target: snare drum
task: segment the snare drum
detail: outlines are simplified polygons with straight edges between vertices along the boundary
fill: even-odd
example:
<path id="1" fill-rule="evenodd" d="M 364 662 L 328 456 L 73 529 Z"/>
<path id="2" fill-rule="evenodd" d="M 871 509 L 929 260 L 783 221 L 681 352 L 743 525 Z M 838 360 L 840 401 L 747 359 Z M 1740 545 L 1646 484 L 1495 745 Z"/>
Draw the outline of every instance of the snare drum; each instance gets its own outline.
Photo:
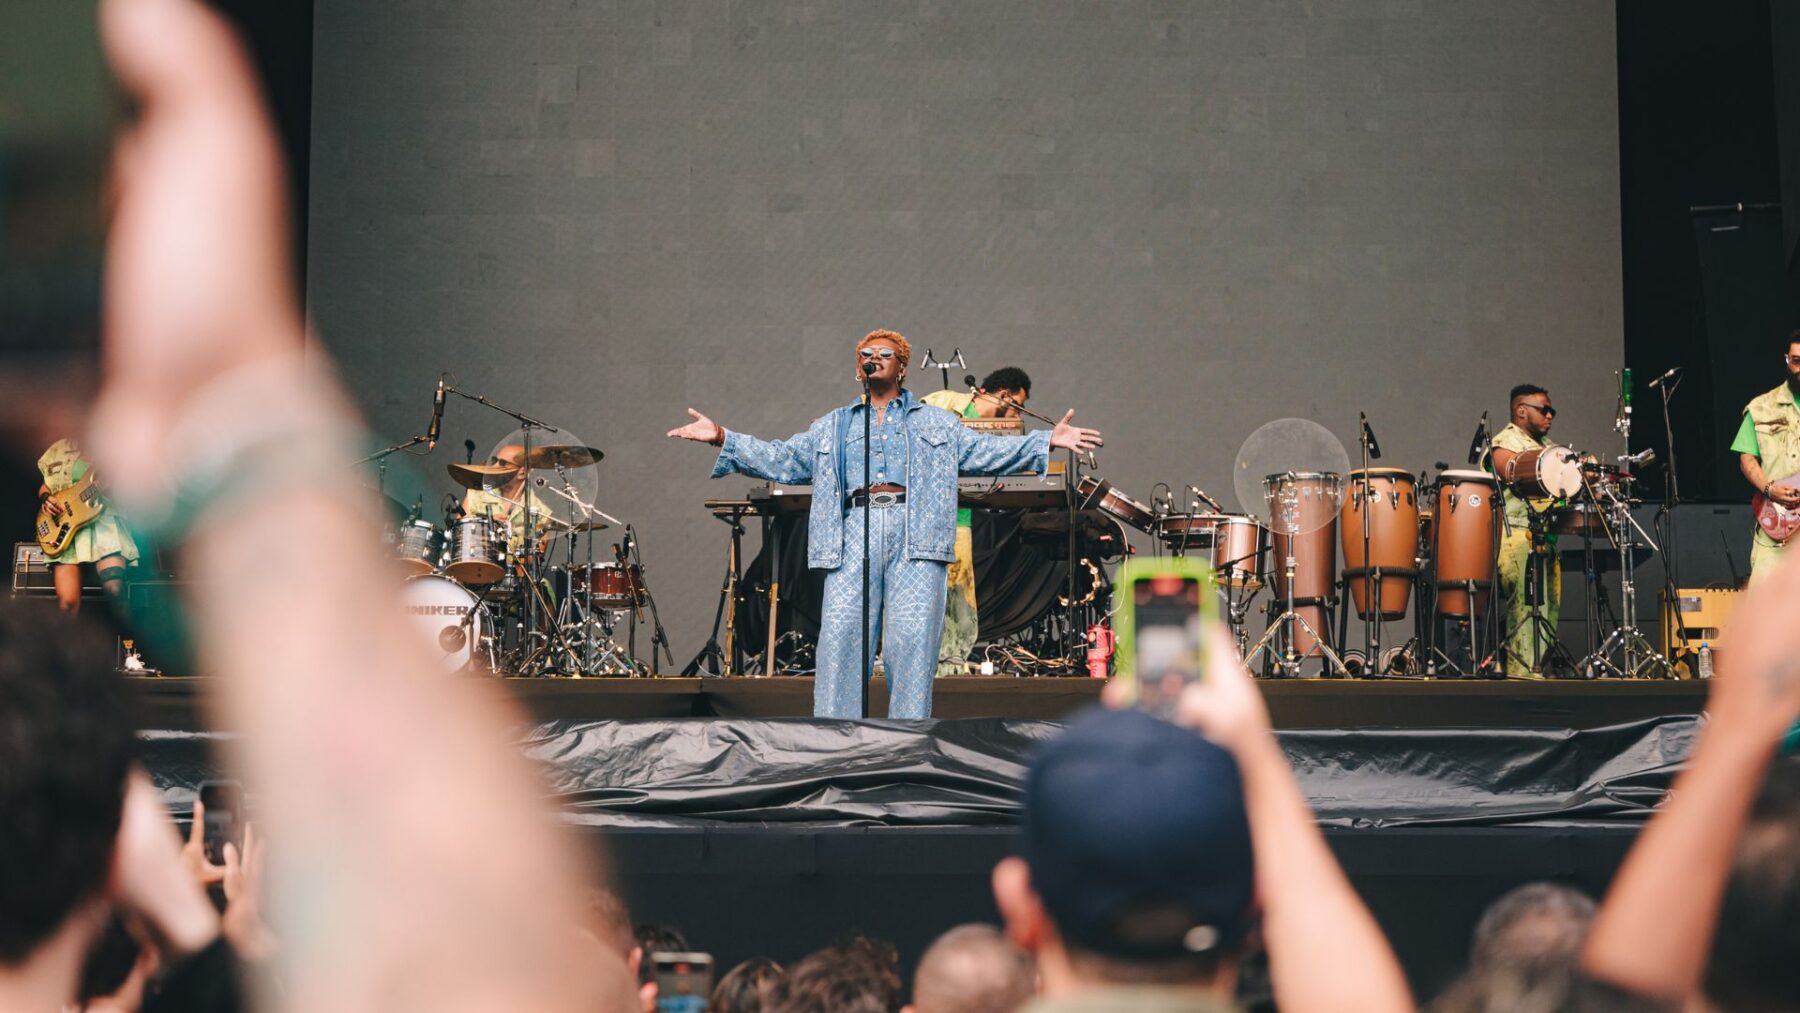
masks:
<path id="1" fill-rule="evenodd" d="M 429 575 L 436 570 L 442 553 L 443 543 L 442 535 L 436 526 L 424 519 L 416 519 L 400 525 L 394 536 L 394 554 L 407 574 L 415 576 Z"/>
<path id="2" fill-rule="evenodd" d="M 507 533 L 504 524 L 479 515 L 468 515 L 457 520 L 452 530 L 449 557 L 444 573 L 462 584 L 481 587 L 500 580 L 507 574 Z"/>
<path id="3" fill-rule="evenodd" d="M 1435 539 L 1432 550 L 1436 579 L 1438 611 L 1443 615 L 1461 618 L 1471 617 L 1470 584 L 1476 589 L 1472 614 L 1484 613 L 1495 572 L 1495 540 L 1499 514 L 1495 500 L 1499 489 L 1496 479 L 1484 471 L 1448 470 L 1440 473 L 1434 521 Z"/>
<path id="4" fill-rule="evenodd" d="M 624 567 L 617 563 L 576 566 L 570 573 L 572 593 L 578 596 L 591 590 L 593 603 L 598 606 L 612 608 L 633 608 L 643 605 L 646 599 L 640 568 L 636 566 Z"/>
<path id="5" fill-rule="evenodd" d="M 1419 513 L 1412 472 L 1396 468 L 1373 468 L 1350 472 L 1341 514 L 1342 551 L 1353 602 L 1359 618 L 1368 619 L 1376 605 L 1370 601 L 1374 572 L 1380 570 L 1378 597 L 1379 613 L 1383 621 L 1404 618 L 1416 570 Z M 1363 527 L 1366 512 L 1368 527 L 1367 558 L 1364 552 Z"/>
<path id="6" fill-rule="evenodd" d="M 1213 530 L 1212 560 L 1217 580 L 1220 586 L 1250 590 L 1260 589 L 1264 584 L 1265 562 L 1269 546 L 1268 530 L 1251 517 L 1242 515 L 1222 515 Z"/>
<path id="7" fill-rule="evenodd" d="M 452 672 L 467 669 L 479 658 L 484 658 L 493 632 L 493 624 L 488 610 L 475 593 L 448 577 L 432 574 L 409 579 L 403 589 L 403 609 L 412 625 L 418 630 L 432 656 L 443 670 Z"/>
<path id="8" fill-rule="evenodd" d="M 1577 494 L 1583 487 L 1580 457 L 1572 447 L 1553 444 L 1519 453 L 1508 462 L 1503 477 L 1516 493 L 1527 498 L 1565 498 Z"/>

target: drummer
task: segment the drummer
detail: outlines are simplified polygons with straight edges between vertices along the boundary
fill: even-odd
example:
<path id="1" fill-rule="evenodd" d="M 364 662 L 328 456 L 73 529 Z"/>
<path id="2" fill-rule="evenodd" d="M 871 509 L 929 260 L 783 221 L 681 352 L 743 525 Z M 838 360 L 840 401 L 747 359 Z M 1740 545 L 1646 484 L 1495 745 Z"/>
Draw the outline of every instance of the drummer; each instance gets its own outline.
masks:
<path id="1" fill-rule="evenodd" d="M 1512 488 L 1511 469 L 1517 455 L 1550 445 L 1548 438 L 1556 413 L 1547 390 L 1535 384 L 1519 384 L 1510 391 L 1510 423 L 1493 437 L 1489 470 L 1501 479 L 1506 525 L 1502 535 L 1497 564 L 1497 574 L 1505 619 L 1502 642 L 1506 649 L 1506 675 L 1511 678 L 1542 679 L 1541 659 L 1549 653 L 1553 639 L 1543 634 L 1534 637 L 1530 617 L 1534 611 L 1548 623 L 1547 630 L 1555 631 L 1560 613 L 1561 567 L 1555 552 L 1555 533 L 1545 534 L 1549 546 L 1548 563 L 1539 594 L 1542 603 L 1534 609 L 1526 604 L 1525 579 L 1531 548 L 1530 516 L 1551 510 L 1554 500 L 1525 498 Z"/>
<path id="2" fill-rule="evenodd" d="M 484 516 L 507 525 L 509 549 L 516 554 L 520 552 L 525 539 L 526 511 L 518 507 L 527 501 L 536 514 L 542 538 L 542 526 L 552 515 L 544 502 L 533 492 L 525 493 L 527 471 L 523 467 L 525 452 L 523 445 L 507 444 L 499 448 L 490 459 L 490 464 L 510 466 L 516 470 L 503 481 L 467 490 L 462 503 L 465 515 Z M 529 496 L 528 500 L 521 500 L 522 493 Z"/>

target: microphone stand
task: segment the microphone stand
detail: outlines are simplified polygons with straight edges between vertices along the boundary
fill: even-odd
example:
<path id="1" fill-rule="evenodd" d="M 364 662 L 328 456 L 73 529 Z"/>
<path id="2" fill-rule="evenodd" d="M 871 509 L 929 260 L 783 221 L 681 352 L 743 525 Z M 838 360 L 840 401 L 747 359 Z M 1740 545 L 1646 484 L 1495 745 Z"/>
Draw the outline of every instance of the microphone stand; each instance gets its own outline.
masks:
<path id="1" fill-rule="evenodd" d="M 1677 515 L 1675 511 L 1680 501 L 1675 444 L 1673 438 L 1670 405 L 1673 394 L 1684 377 L 1678 375 L 1672 383 L 1658 383 L 1657 388 L 1660 395 L 1668 459 L 1665 468 L 1665 480 L 1663 512 L 1669 526 L 1663 536 L 1664 548 L 1665 600 L 1670 604 L 1683 654 L 1690 641 L 1686 620 L 1680 607 L 1678 574 L 1675 546 L 1678 539 Z"/>
<path id="2" fill-rule="evenodd" d="M 396 453 L 407 451 L 414 446 L 428 442 L 427 437 L 415 435 L 408 440 L 375 452 L 353 462 L 352 467 L 372 462 L 377 463 L 377 491 L 385 496 L 385 477 L 387 469 L 387 458 Z"/>
<path id="3" fill-rule="evenodd" d="M 529 508 L 531 483 L 527 481 L 521 491 L 521 499 L 526 506 L 524 536 L 521 548 L 524 558 L 519 561 L 524 579 L 533 592 L 525 596 L 524 625 L 522 647 L 528 658 L 536 636 L 538 603 L 537 582 L 541 578 L 542 560 L 536 549 L 536 511 Z M 489 408 L 512 418 L 520 424 L 523 444 L 522 469 L 528 473 L 533 429 L 540 429 L 548 433 L 560 432 L 557 427 L 500 405 L 481 395 L 466 392 L 446 383 L 445 391 Z M 519 676 L 531 673 L 520 671 Z"/>
<path id="4" fill-rule="evenodd" d="M 873 411 L 871 385 L 871 368 L 865 368 L 862 380 L 864 416 L 863 427 L 863 476 L 864 502 L 862 506 L 863 534 L 862 554 L 861 651 L 861 716 L 866 721 L 870 715 L 870 695 L 872 679 L 871 592 L 871 538 L 872 494 L 870 490 L 872 423 Z M 770 666 L 772 671 L 773 659 L 771 655 Z"/>

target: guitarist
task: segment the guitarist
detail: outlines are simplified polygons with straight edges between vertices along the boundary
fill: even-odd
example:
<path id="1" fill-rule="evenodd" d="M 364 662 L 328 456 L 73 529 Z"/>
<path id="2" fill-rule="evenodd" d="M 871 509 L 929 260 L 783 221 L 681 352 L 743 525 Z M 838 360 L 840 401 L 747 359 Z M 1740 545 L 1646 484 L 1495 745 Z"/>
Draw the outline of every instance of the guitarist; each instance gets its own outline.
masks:
<path id="1" fill-rule="evenodd" d="M 1780 514 L 1779 507 L 1791 511 L 1800 509 L 1800 330 L 1795 330 L 1782 345 L 1787 378 L 1784 383 L 1748 402 L 1742 423 L 1730 449 L 1739 454 L 1742 474 L 1758 494 L 1755 504 L 1760 519 L 1754 534 L 1750 559 L 1752 584 L 1766 577 L 1789 538 L 1772 536 L 1761 521 Z"/>
<path id="2" fill-rule="evenodd" d="M 46 559 L 51 567 L 57 601 L 62 610 L 72 615 L 79 611 L 81 587 L 80 564 L 92 564 L 101 583 L 108 595 L 116 601 L 121 597 L 128 569 L 139 560 L 139 550 L 126 527 L 109 505 L 101 514 L 75 533 L 67 548 L 58 555 Z M 85 477 L 92 466 L 82 456 L 73 441 L 65 438 L 54 442 L 39 459 L 38 468 L 44 480 L 38 493 L 44 511 L 54 518 L 63 512 L 52 495 L 65 491 Z"/>

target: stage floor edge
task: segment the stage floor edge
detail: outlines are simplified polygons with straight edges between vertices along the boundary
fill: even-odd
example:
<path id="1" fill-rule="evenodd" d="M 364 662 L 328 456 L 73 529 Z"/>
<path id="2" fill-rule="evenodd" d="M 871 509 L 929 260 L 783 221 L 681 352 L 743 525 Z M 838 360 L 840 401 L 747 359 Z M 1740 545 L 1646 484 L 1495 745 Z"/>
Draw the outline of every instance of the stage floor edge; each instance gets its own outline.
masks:
<path id="1" fill-rule="evenodd" d="M 1702 681 L 1600 681 L 1346 680 L 1259 680 L 1276 728 L 1455 727 L 1510 727 L 1591 728 L 1654 717 L 1700 713 L 1708 686 Z M 810 717 L 813 688 L 811 677 L 735 678 L 489 679 L 504 688 L 537 720 L 609 720 Z M 938 679 L 934 689 L 935 718 L 1009 718 L 1058 720 L 1096 701 L 1103 681 L 1085 678 L 966 677 Z M 200 707 L 215 681 L 207 678 L 137 678 L 128 679 L 136 694 L 140 727 L 179 730 L 203 730 Z M 887 683 L 878 677 L 872 686 L 872 715 L 884 716 L 887 704 Z"/>

